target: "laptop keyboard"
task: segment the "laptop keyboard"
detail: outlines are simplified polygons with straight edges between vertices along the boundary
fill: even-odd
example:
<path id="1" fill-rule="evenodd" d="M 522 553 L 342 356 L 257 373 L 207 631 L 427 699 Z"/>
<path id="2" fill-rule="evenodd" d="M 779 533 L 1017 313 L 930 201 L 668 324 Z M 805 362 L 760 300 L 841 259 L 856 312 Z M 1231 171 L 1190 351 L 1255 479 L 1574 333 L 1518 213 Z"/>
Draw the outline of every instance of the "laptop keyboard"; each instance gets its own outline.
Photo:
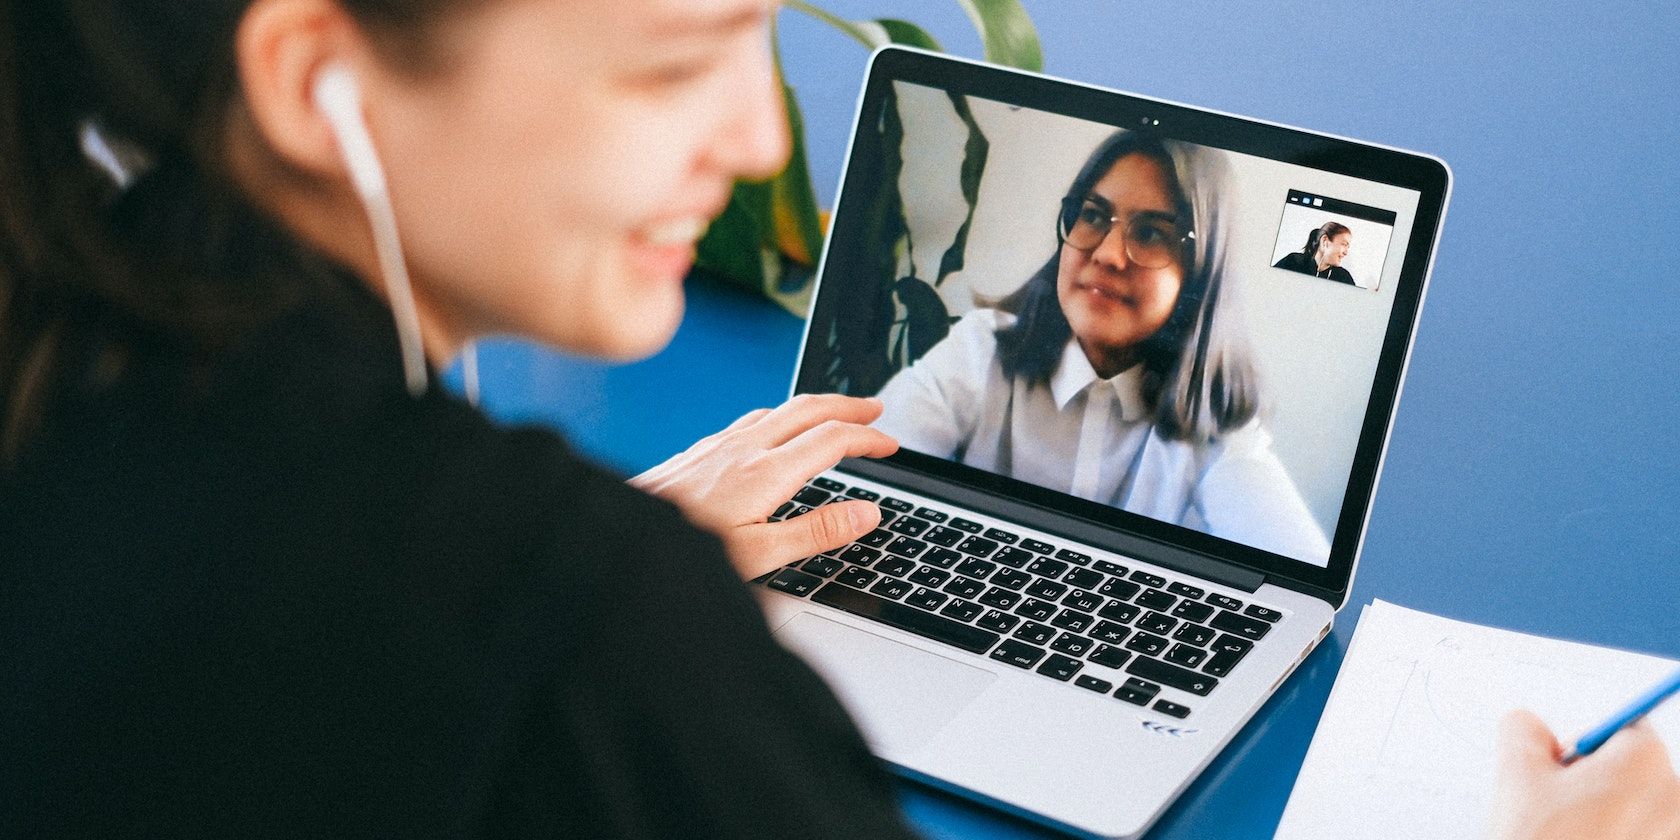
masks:
<path id="1" fill-rule="evenodd" d="M 772 515 L 772 521 L 794 517 L 827 503 L 857 499 L 878 503 L 883 516 L 879 528 L 845 547 L 796 562 L 752 581 L 786 594 L 823 604 L 1063 682 L 1178 718 L 1188 717 L 1195 699 L 1208 696 L 1284 614 L 1279 611 L 1189 583 L 1020 535 L 822 476 L 810 483 Z M 1178 702 L 1161 695 L 1164 688 L 1173 689 Z"/>

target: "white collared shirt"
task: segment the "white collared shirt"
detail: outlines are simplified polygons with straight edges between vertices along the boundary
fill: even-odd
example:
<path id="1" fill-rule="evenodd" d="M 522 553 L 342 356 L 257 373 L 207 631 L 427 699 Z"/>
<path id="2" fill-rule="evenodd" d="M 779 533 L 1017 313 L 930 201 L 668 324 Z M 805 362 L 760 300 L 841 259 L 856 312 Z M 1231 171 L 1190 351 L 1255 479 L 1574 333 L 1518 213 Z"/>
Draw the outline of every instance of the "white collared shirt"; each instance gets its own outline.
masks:
<path id="1" fill-rule="evenodd" d="M 1014 316 L 991 309 L 977 309 L 964 316 L 944 339 L 910 367 L 896 374 L 879 393 L 886 409 L 874 426 L 896 437 L 904 448 L 948 459 L 1322 566 L 1328 559 L 1329 544 L 1270 445 L 1270 436 L 1258 419 L 1201 446 L 1158 435 L 1141 392 L 1142 366 L 1135 366 L 1111 378 L 1100 379 L 1076 341 L 1070 339 L 1047 386 L 1005 378 L 997 352 L 996 330 L 1013 323 Z"/>

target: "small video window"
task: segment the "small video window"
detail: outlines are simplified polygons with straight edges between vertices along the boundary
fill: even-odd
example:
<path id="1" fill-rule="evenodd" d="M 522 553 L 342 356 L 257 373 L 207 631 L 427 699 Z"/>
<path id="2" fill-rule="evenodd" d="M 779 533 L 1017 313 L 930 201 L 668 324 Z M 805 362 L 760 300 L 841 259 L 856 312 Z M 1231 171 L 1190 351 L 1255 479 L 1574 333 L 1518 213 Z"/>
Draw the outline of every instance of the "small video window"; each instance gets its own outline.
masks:
<path id="1" fill-rule="evenodd" d="M 1289 190 L 1283 210 L 1271 266 L 1373 291 L 1378 288 L 1396 219 L 1394 212 L 1303 191 Z"/>

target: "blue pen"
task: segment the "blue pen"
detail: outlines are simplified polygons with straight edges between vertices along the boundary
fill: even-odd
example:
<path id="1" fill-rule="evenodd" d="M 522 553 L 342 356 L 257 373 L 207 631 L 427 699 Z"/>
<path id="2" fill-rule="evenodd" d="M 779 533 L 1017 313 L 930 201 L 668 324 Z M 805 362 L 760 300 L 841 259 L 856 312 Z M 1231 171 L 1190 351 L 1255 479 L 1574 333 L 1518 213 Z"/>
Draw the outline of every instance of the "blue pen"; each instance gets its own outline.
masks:
<path id="1" fill-rule="evenodd" d="M 1561 758 L 1561 763 L 1567 765 L 1599 748 L 1618 731 L 1645 716 L 1664 700 L 1680 691 L 1680 670 L 1677 671 L 1603 723 L 1580 737 L 1574 746 L 1567 750 Z"/>

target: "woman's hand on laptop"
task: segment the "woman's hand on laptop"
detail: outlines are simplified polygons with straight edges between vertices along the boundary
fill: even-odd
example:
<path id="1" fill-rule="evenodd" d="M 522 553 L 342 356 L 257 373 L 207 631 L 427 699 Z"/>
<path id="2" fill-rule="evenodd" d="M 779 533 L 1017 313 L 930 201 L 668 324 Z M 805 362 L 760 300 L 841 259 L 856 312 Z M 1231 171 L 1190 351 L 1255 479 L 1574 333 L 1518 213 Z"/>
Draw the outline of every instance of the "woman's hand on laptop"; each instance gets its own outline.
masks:
<path id="1" fill-rule="evenodd" d="M 1532 712 L 1518 711 L 1510 713 L 1501 724 L 1499 774 L 1490 838 L 1494 840 L 1560 840 L 1589 837 L 1598 840 L 1677 840 L 1680 836 L 1680 783 L 1666 750 L 1647 720 L 1639 722 L 1614 735 L 1603 747 L 1565 767 L 1558 761 L 1563 749 L 1551 731 Z"/>
<path id="2" fill-rule="evenodd" d="M 898 449 L 895 439 L 867 425 L 882 414 L 879 400 L 832 395 L 799 395 L 777 408 L 755 410 L 660 465 L 630 480 L 632 486 L 676 504 L 691 521 L 720 535 L 741 578 L 751 579 L 789 562 L 844 545 L 877 527 L 880 511 L 872 502 L 850 501 L 821 506 L 799 517 L 772 523 L 767 518 L 810 480 L 847 457 L 885 457 Z"/>

